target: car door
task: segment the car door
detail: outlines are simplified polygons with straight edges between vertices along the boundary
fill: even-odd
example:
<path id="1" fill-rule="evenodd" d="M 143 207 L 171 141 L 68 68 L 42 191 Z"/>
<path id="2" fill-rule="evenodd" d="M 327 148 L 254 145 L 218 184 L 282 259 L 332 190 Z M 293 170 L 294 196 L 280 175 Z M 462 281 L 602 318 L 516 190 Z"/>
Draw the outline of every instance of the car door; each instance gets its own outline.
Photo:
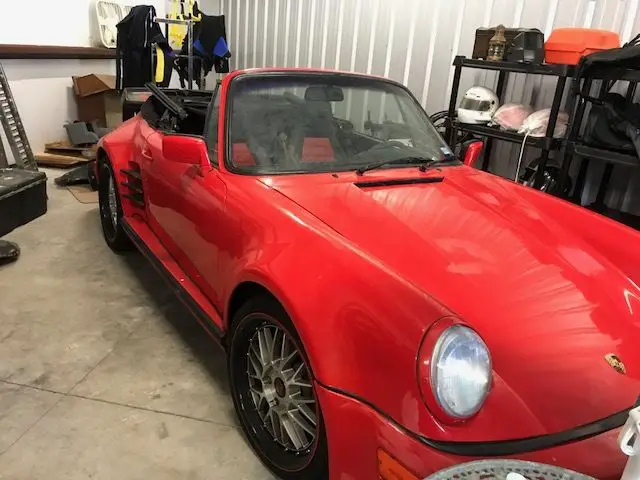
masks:
<path id="1" fill-rule="evenodd" d="M 171 190 L 165 180 L 169 178 L 164 170 L 172 167 L 172 165 L 158 164 L 155 160 L 159 160 L 161 155 L 161 137 L 158 130 L 157 121 L 162 112 L 158 111 L 159 105 L 155 104 L 150 97 L 143 105 L 139 113 L 139 118 L 133 140 L 132 161 L 138 165 L 142 175 L 146 220 L 156 236 L 160 237 L 167 248 L 170 242 L 160 225 L 159 219 L 164 211 L 163 207 L 170 204 Z"/>
<path id="2" fill-rule="evenodd" d="M 155 127 L 151 126 L 148 120 L 142 112 L 136 124 L 136 128 L 134 132 L 132 146 L 132 161 L 138 164 L 141 171 L 145 172 L 149 165 L 152 159 L 147 138 L 155 133 Z M 142 181 L 146 184 L 146 178 Z"/>
<path id="3" fill-rule="evenodd" d="M 215 162 L 211 162 L 211 151 L 208 163 L 201 165 L 195 165 L 180 162 L 178 158 L 172 158 L 163 151 L 162 143 L 165 135 L 175 135 L 162 132 L 156 132 L 147 139 L 153 161 L 149 168 L 153 183 L 150 193 L 149 211 L 153 219 L 156 234 L 165 247 L 189 277 L 202 291 L 214 305 L 219 306 L 219 289 L 216 282 L 220 245 L 219 232 L 214 226 L 219 224 L 225 208 L 226 187 Z M 214 95 L 206 122 L 217 120 L 217 102 Z"/>
<path id="4" fill-rule="evenodd" d="M 181 204 L 183 200 L 180 185 L 181 178 L 193 165 L 185 164 L 166 157 L 163 152 L 163 139 L 166 133 L 159 131 L 155 131 L 146 138 L 147 146 L 148 163 L 145 169 L 147 180 L 145 188 L 147 195 L 148 220 L 151 228 L 164 246 L 179 264 L 184 263 L 184 256 L 178 245 L 177 234 L 184 225 L 184 221 L 181 217 Z"/>
<path id="5" fill-rule="evenodd" d="M 179 235 L 179 244 L 193 272 L 192 278 L 215 306 L 222 310 L 221 297 L 222 284 L 219 269 L 220 255 L 226 251 L 225 242 L 229 234 L 230 223 L 227 218 L 226 203 L 227 186 L 219 169 L 217 155 L 219 106 L 220 100 L 219 91 L 216 87 L 205 122 L 204 137 L 207 145 L 209 164 L 200 174 L 195 171 L 189 171 L 184 174 L 181 183 L 183 201 L 181 205 L 184 229 L 190 233 Z"/>
<path id="6" fill-rule="evenodd" d="M 138 123 L 138 127 L 134 137 L 133 145 L 135 161 L 140 165 L 141 169 L 146 168 L 151 158 L 148 142 L 148 137 L 155 133 L 155 129 L 151 127 L 144 117 Z"/>

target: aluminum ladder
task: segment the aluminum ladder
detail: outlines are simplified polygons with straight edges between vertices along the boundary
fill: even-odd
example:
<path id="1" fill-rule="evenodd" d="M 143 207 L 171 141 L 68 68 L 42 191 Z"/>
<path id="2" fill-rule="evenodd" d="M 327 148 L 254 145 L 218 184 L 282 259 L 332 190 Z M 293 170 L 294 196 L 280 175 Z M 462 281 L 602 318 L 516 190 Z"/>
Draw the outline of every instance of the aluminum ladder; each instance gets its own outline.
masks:
<path id="1" fill-rule="evenodd" d="M 0 119 L 8 141 L 17 167 L 29 170 L 38 170 L 37 164 L 33 154 L 20 118 L 16 104 L 13 98 L 8 80 L 1 64 L 0 65 Z M 9 166 L 4 147 L 0 138 L 0 168 L 5 168 Z"/>

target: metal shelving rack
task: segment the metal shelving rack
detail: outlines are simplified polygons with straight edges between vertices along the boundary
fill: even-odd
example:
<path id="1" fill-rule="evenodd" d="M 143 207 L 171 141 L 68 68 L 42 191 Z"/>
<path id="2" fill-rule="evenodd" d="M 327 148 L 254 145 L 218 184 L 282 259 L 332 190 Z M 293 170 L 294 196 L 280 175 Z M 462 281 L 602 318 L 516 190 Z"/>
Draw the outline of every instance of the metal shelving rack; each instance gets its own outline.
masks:
<path id="1" fill-rule="evenodd" d="M 555 138 L 553 136 L 567 81 L 574 75 L 575 67 L 568 65 L 535 65 L 504 61 L 498 62 L 467 58 L 463 56 L 456 56 L 453 63 L 455 69 L 451 96 L 448 110 L 450 119 L 455 118 L 460 82 L 463 68 L 490 70 L 499 72 L 496 93 L 502 103 L 504 99 L 504 92 L 510 73 L 517 73 L 552 76 L 557 78 L 548 128 L 545 137 L 527 137 L 526 142 L 523 135 L 517 133 L 504 131 L 498 128 L 481 125 L 471 125 L 453 121 L 447 132 L 447 137 L 452 144 L 458 131 L 471 133 L 486 138 L 482 167 L 484 171 L 488 170 L 494 140 L 505 141 L 541 149 L 541 159 L 536 178 L 536 183 L 541 183 L 543 179 L 544 168 L 548 161 L 550 152 L 561 148 L 564 140 Z"/>
<path id="2" fill-rule="evenodd" d="M 636 168 L 640 168 L 640 159 L 634 155 L 585 144 L 582 139 L 582 129 L 589 100 L 580 95 L 580 91 L 590 91 L 597 81 L 610 77 L 610 70 L 594 71 L 580 80 L 575 80 L 576 67 L 572 65 L 533 65 L 510 62 L 492 62 L 456 56 L 453 63 L 455 68 L 453 84 L 448 113 L 450 120 L 455 118 L 460 82 L 463 68 L 490 70 L 499 72 L 496 93 L 502 103 L 505 88 L 510 73 L 517 73 L 552 76 L 557 78 L 548 128 L 545 137 L 533 138 L 514 133 L 483 125 L 473 125 L 452 121 L 447 129 L 446 136 L 452 144 L 458 131 L 475 134 L 486 139 L 482 170 L 488 170 L 492 149 L 493 140 L 512 142 L 541 149 L 541 161 L 537 170 L 536 183 L 540 184 L 543 178 L 543 173 L 551 151 L 557 151 L 562 168 L 562 177 L 559 184 L 564 184 L 574 159 L 581 161 L 578 175 L 571 195 L 567 199 L 575 203 L 580 204 L 590 162 L 599 161 L 607 164 L 601 180 L 595 203 L 585 207 L 606 214 L 640 229 L 640 218 L 614 212 L 605 205 L 606 194 L 615 165 Z M 553 135 L 568 79 L 572 82 L 566 104 L 566 111 L 570 114 L 565 138 L 554 138 Z M 616 80 L 629 82 L 625 97 L 630 101 L 634 98 L 640 78 L 640 69 L 619 72 Z M 601 82 L 598 98 L 602 98 L 607 93 L 606 82 Z"/>
<path id="3" fill-rule="evenodd" d="M 580 205 L 589 166 L 592 161 L 605 162 L 606 166 L 597 193 L 595 202 L 585 207 L 599 212 L 606 213 L 611 216 L 612 211 L 605 205 L 605 199 L 613 172 L 616 165 L 631 168 L 640 168 L 640 159 L 635 155 L 585 144 L 581 137 L 585 113 L 591 100 L 583 97 L 580 92 L 590 92 L 594 86 L 594 82 L 600 81 L 599 91 L 596 98 L 602 98 L 607 92 L 607 86 L 603 79 L 610 78 L 610 70 L 602 68 L 574 81 L 571 96 L 574 108 L 571 112 L 566 140 L 562 153 L 563 163 L 562 167 L 563 181 L 568 174 L 574 159 L 580 161 L 580 166 L 573 193 L 569 199 L 573 202 Z M 626 92 L 627 101 L 633 101 L 640 81 L 640 70 L 626 70 L 618 73 L 616 81 L 625 81 L 629 82 Z M 640 229 L 640 218 L 614 211 L 613 213 L 626 223 Z"/>

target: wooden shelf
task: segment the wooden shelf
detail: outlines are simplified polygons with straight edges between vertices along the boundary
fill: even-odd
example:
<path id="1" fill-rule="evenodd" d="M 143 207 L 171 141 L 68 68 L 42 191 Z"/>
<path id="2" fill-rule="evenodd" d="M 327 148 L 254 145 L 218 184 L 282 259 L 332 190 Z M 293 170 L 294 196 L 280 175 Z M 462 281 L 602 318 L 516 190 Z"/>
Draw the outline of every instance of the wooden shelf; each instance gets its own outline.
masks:
<path id="1" fill-rule="evenodd" d="M 115 50 L 111 49 L 95 47 L 52 46 L 34 45 L 0 44 L 0 59 L 115 59 Z"/>

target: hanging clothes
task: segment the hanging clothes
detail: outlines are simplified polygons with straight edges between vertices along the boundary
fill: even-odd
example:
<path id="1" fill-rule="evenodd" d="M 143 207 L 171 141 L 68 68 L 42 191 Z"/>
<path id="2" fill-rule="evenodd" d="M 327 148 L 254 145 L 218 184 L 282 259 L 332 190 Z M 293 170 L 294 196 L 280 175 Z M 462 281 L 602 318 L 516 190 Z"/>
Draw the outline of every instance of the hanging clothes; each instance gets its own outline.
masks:
<path id="1" fill-rule="evenodd" d="M 162 32 L 160 27 L 154 20 L 156 16 L 155 6 L 140 5 L 134 7 L 124 19 L 117 24 L 118 33 L 116 51 L 116 89 L 131 87 L 141 87 L 146 83 L 154 80 L 161 86 L 168 86 L 175 56 Z M 163 75 L 159 75 L 156 70 L 159 58 L 162 58 L 162 69 Z M 152 48 L 154 44 L 158 47 L 158 55 L 152 56 Z M 161 77 L 163 81 L 156 81 Z"/>
<path id="2" fill-rule="evenodd" d="M 187 32 L 187 28 L 186 25 L 178 24 L 170 24 L 168 27 L 168 40 L 172 48 L 178 49 L 181 47 L 182 41 Z M 173 0 L 171 3 L 171 9 L 167 16 L 168 19 L 181 21 L 188 17 L 186 16 L 184 10 L 184 5 L 181 0 Z"/>
<path id="3" fill-rule="evenodd" d="M 197 2 L 194 0 L 172 0 L 171 7 L 168 17 L 169 19 L 182 20 L 193 19 L 200 20 L 200 13 Z M 169 43 L 173 49 L 180 49 L 184 38 L 187 33 L 187 26 L 183 24 L 168 24 L 168 37 Z"/>
<path id="4" fill-rule="evenodd" d="M 206 75 L 213 69 L 218 73 L 229 73 L 229 67 L 228 60 L 231 56 L 226 39 L 225 15 L 217 16 L 204 15 L 201 11 L 193 11 L 200 16 L 200 20 L 194 24 L 193 39 L 193 51 L 194 57 L 193 61 L 194 71 L 193 77 L 200 87 L 200 77 L 195 73 L 201 71 Z M 180 56 L 176 61 L 176 68 L 180 77 L 181 86 L 185 89 L 185 83 L 189 76 L 188 67 L 188 35 L 184 38 Z"/>
<path id="5" fill-rule="evenodd" d="M 205 59 L 211 59 L 212 66 L 205 73 L 211 72 L 211 68 L 215 68 L 216 73 L 229 73 L 229 67 L 228 60 L 231 56 L 226 40 L 225 15 L 217 16 L 209 16 L 203 15 L 199 25 L 199 31 L 194 42 L 194 47 Z"/>
<path id="6" fill-rule="evenodd" d="M 156 54 L 154 58 L 155 62 L 154 68 L 156 85 L 165 88 L 169 86 L 175 63 L 176 55 L 165 37 L 161 34 L 152 39 L 152 43 L 155 44 Z"/>

